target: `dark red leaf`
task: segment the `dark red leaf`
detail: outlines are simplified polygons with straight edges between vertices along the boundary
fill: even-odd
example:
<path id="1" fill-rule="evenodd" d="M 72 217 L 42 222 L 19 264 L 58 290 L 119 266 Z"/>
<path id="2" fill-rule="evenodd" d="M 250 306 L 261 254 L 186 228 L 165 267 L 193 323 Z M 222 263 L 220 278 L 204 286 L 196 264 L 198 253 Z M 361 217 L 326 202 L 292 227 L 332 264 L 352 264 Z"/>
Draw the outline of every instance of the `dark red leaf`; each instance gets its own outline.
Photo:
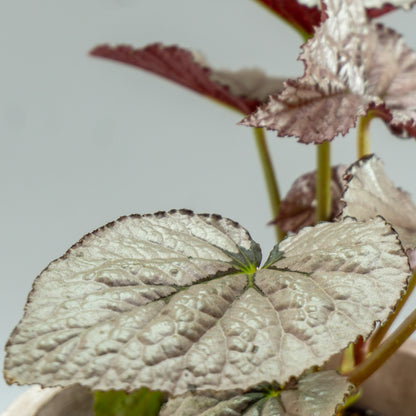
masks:
<path id="1" fill-rule="evenodd" d="M 396 8 L 396 7 L 388 3 L 386 4 L 385 4 L 380 8 L 368 8 L 367 11 L 367 15 L 370 19 L 379 17 L 390 12 L 397 9 Z"/>
<path id="2" fill-rule="evenodd" d="M 94 56 L 101 57 L 128 64 L 143 69 L 177 83 L 194 91 L 214 99 L 245 113 L 252 112 L 271 92 L 280 90 L 282 85 L 282 79 L 266 77 L 260 70 L 243 70 L 235 72 L 227 71 L 215 71 L 197 62 L 191 52 L 176 46 L 164 46 L 160 44 L 153 44 L 140 49 L 134 49 L 129 46 L 121 46 L 111 47 L 107 45 L 98 46 L 89 53 Z"/>
<path id="3" fill-rule="evenodd" d="M 296 180 L 281 204 L 279 215 L 272 223 L 277 223 L 282 230 L 286 233 L 291 232 L 297 232 L 302 228 L 306 226 L 314 225 L 315 221 L 315 212 L 316 174 L 316 170 L 303 175 Z M 331 220 L 337 216 L 343 208 L 345 204 L 340 200 L 345 188 L 346 182 L 343 177 L 346 167 L 342 165 L 338 165 L 332 168 L 332 179 L 331 183 L 332 201 L 332 205 Z"/>

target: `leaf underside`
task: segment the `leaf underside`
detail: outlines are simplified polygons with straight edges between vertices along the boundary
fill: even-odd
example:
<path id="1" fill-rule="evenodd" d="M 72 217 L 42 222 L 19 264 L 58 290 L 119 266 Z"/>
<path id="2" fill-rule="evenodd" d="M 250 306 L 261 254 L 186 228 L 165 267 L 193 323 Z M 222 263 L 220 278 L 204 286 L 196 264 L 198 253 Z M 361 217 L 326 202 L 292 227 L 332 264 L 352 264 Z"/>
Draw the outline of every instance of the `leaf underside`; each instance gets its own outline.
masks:
<path id="1" fill-rule="evenodd" d="M 291 232 L 298 232 L 301 228 L 315 224 L 316 210 L 315 196 L 316 192 L 316 170 L 305 174 L 296 179 L 286 196 L 281 203 L 278 216 L 272 223 L 278 225 L 282 231 L 286 233 Z M 330 221 L 340 214 L 344 205 L 341 199 L 345 186 L 345 181 L 342 179 L 346 168 L 343 164 L 332 167 L 331 174 L 331 197 L 332 205 Z"/>
<path id="2" fill-rule="evenodd" d="M 80 384 L 96 390 L 133 390 L 141 387 L 181 394 L 193 389 L 218 390 L 243 389 L 264 381 L 283 383 L 314 365 L 320 365 L 361 335 L 368 336 L 377 321 L 385 321 L 404 289 L 409 272 L 407 260 L 394 232 L 380 217 L 363 224 L 348 218 L 339 223 L 325 223 L 303 229 L 295 236 L 287 238 L 271 252 L 265 268 L 256 271 L 261 259 L 260 248 L 240 225 L 216 215 L 202 215 L 183 210 L 124 217 L 87 235 L 61 258 L 51 263 L 35 281 L 25 309 L 25 315 L 10 337 L 7 347 L 4 371 L 8 383 L 30 384 L 39 383 L 45 386 Z"/>
<path id="3" fill-rule="evenodd" d="M 137 49 L 124 45 L 113 47 L 102 45 L 95 48 L 90 52 L 91 55 L 120 62 L 151 72 L 208 97 L 218 101 L 243 113 L 253 112 L 259 104 L 266 99 L 269 94 L 280 91 L 283 85 L 283 80 L 279 78 L 268 77 L 261 71 L 257 69 L 245 69 L 238 71 L 215 70 L 208 67 L 202 62 L 198 62 L 195 56 L 191 52 L 176 46 L 166 46 L 156 43 Z"/>
<path id="4" fill-rule="evenodd" d="M 245 393 L 229 392 L 223 393 L 205 392 L 201 394 L 195 393 L 190 393 L 171 399 L 162 410 L 160 416 L 285 416 L 308 416 L 312 415 L 327 416 L 333 416 L 337 407 L 343 404 L 345 398 L 353 387 L 345 377 L 341 376 L 334 371 L 323 371 L 316 373 L 312 373 L 301 377 L 296 387 L 289 390 L 284 390 L 277 394 L 273 394 L 272 388 Z"/>
<path id="5" fill-rule="evenodd" d="M 366 114 L 369 110 L 373 110 L 372 114 L 383 119 L 395 135 L 416 137 L 416 54 L 405 45 L 400 35 L 392 30 L 368 21 L 363 4 L 358 0 L 325 0 L 327 17 L 309 41 L 304 45 L 299 59 L 304 62 L 305 72 L 301 78 L 287 81 L 281 93 L 270 96 L 268 101 L 239 123 L 253 127 L 263 127 L 276 131 L 279 136 L 294 136 L 304 143 L 320 143 L 331 140 L 338 134 L 346 134 L 351 127 L 355 126 L 357 118 Z"/>

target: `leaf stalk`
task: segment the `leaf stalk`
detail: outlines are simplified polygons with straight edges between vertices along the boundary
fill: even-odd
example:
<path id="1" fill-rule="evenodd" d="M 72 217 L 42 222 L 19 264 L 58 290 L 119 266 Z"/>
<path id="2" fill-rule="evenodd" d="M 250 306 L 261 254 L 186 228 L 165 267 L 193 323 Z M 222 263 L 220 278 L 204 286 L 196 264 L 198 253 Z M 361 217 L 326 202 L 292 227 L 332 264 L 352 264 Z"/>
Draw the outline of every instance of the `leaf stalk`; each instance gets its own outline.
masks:
<path id="1" fill-rule="evenodd" d="M 363 116 L 359 118 L 357 129 L 357 158 L 359 159 L 370 154 L 370 142 L 369 129 L 370 123 L 374 116 L 370 111 L 366 116 Z"/>
<path id="2" fill-rule="evenodd" d="M 271 208 L 273 218 L 276 218 L 279 212 L 281 201 L 279 189 L 276 177 L 269 152 L 263 128 L 253 128 L 254 132 L 255 140 L 262 168 Z M 279 242 L 285 237 L 285 233 L 281 230 L 277 224 L 275 224 L 275 230 L 277 242 Z"/>
<path id="3" fill-rule="evenodd" d="M 317 145 L 317 165 L 316 188 L 316 223 L 323 221 L 327 221 L 330 219 L 332 208 L 331 181 L 330 142 L 324 142 L 324 143 Z"/>
<path id="4" fill-rule="evenodd" d="M 380 345 L 378 347 L 366 360 L 359 365 L 349 374 L 348 378 L 355 386 L 359 386 L 377 370 L 407 339 L 416 329 L 416 310 L 414 310 L 384 342 Z"/>
<path id="5" fill-rule="evenodd" d="M 416 285 L 416 268 L 409 279 L 408 286 L 406 291 L 397 304 L 395 309 L 393 313 L 389 316 L 387 320 L 383 325 L 378 328 L 370 339 L 368 343 L 368 351 L 373 352 L 378 346 L 382 341 L 388 331 L 400 312 L 413 291 Z"/>

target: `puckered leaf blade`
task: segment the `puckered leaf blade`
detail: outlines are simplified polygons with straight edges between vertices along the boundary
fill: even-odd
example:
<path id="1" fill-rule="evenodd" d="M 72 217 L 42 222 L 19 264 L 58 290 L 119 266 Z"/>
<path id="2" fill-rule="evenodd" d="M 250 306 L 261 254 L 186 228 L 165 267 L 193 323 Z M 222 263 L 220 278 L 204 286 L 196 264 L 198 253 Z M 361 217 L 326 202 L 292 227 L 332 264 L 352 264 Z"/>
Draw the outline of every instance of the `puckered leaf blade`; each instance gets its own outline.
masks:
<path id="1" fill-rule="evenodd" d="M 143 386 L 176 394 L 196 389 L 209 390 L 245 389 L 254 384 L 275 379 L 281 384 L 312 366 L 321 364 L 360 335 L 367 336 L 376 320 L 383 320 L 404 287 L 408 274 L 407 259 L 391 229 L 379 219 L 365 225 L 347 219 L 341 224 L 326 223 L 289 238 L 273 251 L 267 269 L 255 271 L 260 261 L 260 250 L 244 229 L 232 221 L 213 215 L 199 215 L 183 210 L 144 216 L 125 217 L 86 236 L 62 257 L 48 266 L 36 280 L 22 320 L 14 331 L 8 343 L 5 364 L 5 377 L 9 383 L 40 383 L 46 386 L 80 384 L 99 390 L 134 390 Z M 375 292 L 360 306 L 356 292 Z M 340 319 L 341 312 L 359 319 L 357 326 Z M 305 236 L 301 254 L 297 248 L 300 234 Z M 320 343 L 318 334 L 323 334 L 324 349 Z M 340 335 L 334 341 L 329 333 Z M 287 289 L 296 276 L 297 282 Z"/>
<path id="2" fill-rule="evenodd" d="M 416 246 L 416 207 L 411 198 L 410 194 L 395 186 L 390 179 L 386 175 L 382 161 L 374 155 L 364 158 L 353 164 L 348 170 L 346 174 L 348 183 L 343 198 L 346 205 L 341 216 L 351 216 L 356 218 L 361 221 L 365 221 L 370 218 L 380 215 L 386 219 L 396 230 L 403 245 L 406 250 L 413 250 Z"/>
<path id="3" fill-rule="evenodd" d="M 271 96 L 268 101 L 243 120 L 242 124 L 255 127 L 264 127 L 276 131 L 279 136 L 294 136 L 304 143 L 320 143 L 331 140 L 338 134 L 346 134 L 349 129 L 355 125 L 358 116 L 365 115 L 369 106 L 373 100 L 364 94 L 365 83 L 363 77 L 363 61 L 368 61 L 368 55 L 373 46 L 368 36 L 368 30 L 363 30 L 366 20 L 364 9 L 357 2 L 349 1 L 329 0 L 326 4 L 327 19 L 316 31 L 314 37 L 305 44 L 300 57 L 305 66 L 305 73 L 299 80 L 286 82 L 284 90 L 278 95 Z"/>
<path id="4" fill-rule="evenodd" d="M 200 394 L 191 393 L 171 399 L 161 411 L 161 416 L 287 416 L 307 416 L 312 415 L 333 416 L 337 408 L 343 404 L 346 396 L 350 393 L 352 386 L 345 377 L 341 376 L 334 371 L 323 371 L 316 373 L 312 373 L 301 377 L 296 387 L 274 394 L 272 388 L 265 392 L 260 389 L 247 393 L 229 392 L 220 394 L 207 392 Z"/>
<path id="5" fill-rule="evenodd" d="M 266 103 L 261 105 L 256 111 L 242 120 L 240 124 L 252 127 L 264 127 L 270 130 L 276 130 L 279 137 L 292 136 L 299 138 L 299 142 L 308 144 L 313 143 L 319 144 L 330 140 L 338 134 L 346 134 L 350 128 L 355 126 L 358 116 L 366 114 L 369 103 L 359 95 L 350 93 L 346 86 L 334 79 L 332 83 L 328 82 L 316 83 L 314 79 L 303 79 L 296 81 L 286 81 L 284 91 L 279 95 L 272 95 Z M 326 80 L 333 78 L 329 73 Z"/>
<path id="6" fill-rule="evenodd" d="M 318 27 L 321 21 L 321 12 L 319 9 L 319 0 L 255 0 L 267 7 L 290 24 L 309 34 L 313 34 L 314 27 Z M 364 4 L 368 18 L 373 18 L 381 16 L 400 7 L 407 9 L 413 5 L 415 1 L 401 0 L 384 1 L 376 0 L 364 0 Z"/>
<path id="7" fill-rule="evenodd" d="M 244 269 L 255 269 L 261 258 L 259 249 L 244 229 L 234 222 L 215 215 L 197 215 L 185 210 L 151 215 L 125 217 L 86 236 L 60 259 L 50 264 L 36 280 L 25 311 L 25 316 L 10 338 L 4 373 L 9 382 L 61 385 L 80 383 L 98 389 L 134 389 L 145 385 L 154 389 L 174 390 L 179 374 L 185 367 L 179 357 L 221 317 L 247 284 L 244 276 L 228 276 Z M 168 356 L 183 369 L 172 373 L 170 378 L 158 376 L 166 371 L 166 364 L 155 364 L 169 360 Z M 209 366 L 222 364 L 222 358 L 214 356 L 205 364 Z M 184 379 L 178 388 L 185 392 L 188 383 Z M 191 284 L 201 282 L 200 290 Z M 159 383 L 162 377 L 166 383 Z M 217 280 L 220 275 L 225 279 Z M 138 372 L 141 378 L 137 381 Z"/>
<path id="8" fill-rule="evenodd" d="M 315 197 L 316 191 L 316 170 L 305 174 L 296 179 L 286 196 L 281 203 L 278 216 L 273 222 L 278 224 L 281 230 L 286 233 L 291 232 L 298 232 L 302 227 L 315 225 L 316 209 Z M 334 219 L 341 212 L 344 205 L 340 198 L 344 192 L 345 182 L 343 178 L 346 168 L 343 164 L 332 167 L 331 174 L 331 185 L 332 207 L 330 220 Z"/>
<path id="9" fill-rule="evenodd" d="M 398 8 L 410 9 L 415 2 L 414 0 L 362 0 L 364 7 L 371 10 L 379 11 L 383 11 L 387 8 L 395 7 Z M 319 5 L 319 0 L 298 0 L 299 3 L 309 7 L 314 7 Z"/>
<path id="10" fill-rule="evenodd" d="M 339 223 L 321 223 L 314 227 L 303 228 L 299 233 L 283 241 L 272 252 L 266 264 L 269 268 L 256 273 L 256 284 L 269 300 L 274 309 L 278 311 L 282 335 L 278 340 L 281 350 L 287 351 L 288 358 L 279 369 L 284 379 L 292 375 L 298 375 L 301 367 L 311 360 L 317 365 L 321 365 L 332 355 L 344 348 L 361 334 L 365 338 L 373 331 L 375 321 L 384 322 L 403 293 L 409 276 L 409 267 L 396 233 L 380 217 L 363 224 L 349 218 Z M 362 293 L 367 293 L 364 300 Z"/>
<path id="11" fill-rule="evenodd" d="M 260 70 L 223 71 L 212 69 L 197 60 L 191 52 L 176 46 L 164 46 L 160 44 L 152 44 L 143 48 L 135 49 L 129 46 L 123 46 L 111 47 L 107 45 L 98 46 L 91 51 L 91 55 L 124 63 L 151 72 L 208 97 L 212 98 L 239 111 L 245 113 L 253 111 L 270 93 L 281 90 L 283 79 L 268 77 Z"/>

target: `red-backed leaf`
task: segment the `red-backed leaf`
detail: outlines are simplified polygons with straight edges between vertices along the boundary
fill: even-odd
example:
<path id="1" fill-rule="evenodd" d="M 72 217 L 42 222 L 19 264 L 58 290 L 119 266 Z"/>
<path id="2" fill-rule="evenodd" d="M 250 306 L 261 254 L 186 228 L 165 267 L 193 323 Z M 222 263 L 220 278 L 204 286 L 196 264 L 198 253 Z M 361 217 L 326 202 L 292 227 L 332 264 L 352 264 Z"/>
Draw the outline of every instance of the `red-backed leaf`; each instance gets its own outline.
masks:
<path id="1" fill-rule="evenodd" d="M 304 62 L 305 68 L 304 76 L 295 81 L 287 81 L 282 93 L 271 96 L 268 101 L 243 120 L 240 124 L 276 130 L 279 136 L 294 136 L 304 143 L 320 143 L 331 140 L 339 133 L 345 134 L 355 124 L 358 117 L 364 115 L 371 109 L 376 109 L 373 114 L 385 120 L 395 134 L 416 136 L 416 54 L 407 47 L 397 33 L 390 29 L 368 22 L 364 7 L 360 0 L 329 0 L 325 1 L 327 18 L 317 30 L 313 38 L 304 45 L 300 58 Z"/>
<path id="2" fill-rule="evenodd" d="M 314 225 L 315 221 L 315 212 L 316 174 L 316 170 L 305 174 L 296 179 L 291 188 L 282 202 L 280 208 L 279 214 L 273 223 L 277 223 L 284 232 L 297 232 L 302 228 L 306 226 Z M 343 177 L 346 168 L 343 164 L 332 167 L 332 178 L 331 185 L 332 203 L 331 220 L 337 216 L 341 211 L 344 205 L 341 199 L 346 183 Z"/>
<path id="3" fill-rule="evenodd" d="M 279 91 L 284 83 L 281 79 L 268 77 L 259 70 L 243 70 L 235 72 L 213 70 L 199 63 L 191 52 L 176 46 L 165 46 L 156 43 L 136 50 L 129 46 L 121 46 L 111 47 L 107 45 L 98 46 L 91 51 L 91 55 L 101 57 L 128 64 L 153 73 L 179 84 L 201 94 L 214 99 L 244 113 L 251 112 L 272 92 Z"/>
<path id="4" fill-rule="evenodd" d="M 373 7 L 367 8 L 367 16 L 370 18 L 376 18 L 388 13 L 396 9 L 397 8 L 389 3 L 387 3 L 385 4 L 379 8 Z"/>

